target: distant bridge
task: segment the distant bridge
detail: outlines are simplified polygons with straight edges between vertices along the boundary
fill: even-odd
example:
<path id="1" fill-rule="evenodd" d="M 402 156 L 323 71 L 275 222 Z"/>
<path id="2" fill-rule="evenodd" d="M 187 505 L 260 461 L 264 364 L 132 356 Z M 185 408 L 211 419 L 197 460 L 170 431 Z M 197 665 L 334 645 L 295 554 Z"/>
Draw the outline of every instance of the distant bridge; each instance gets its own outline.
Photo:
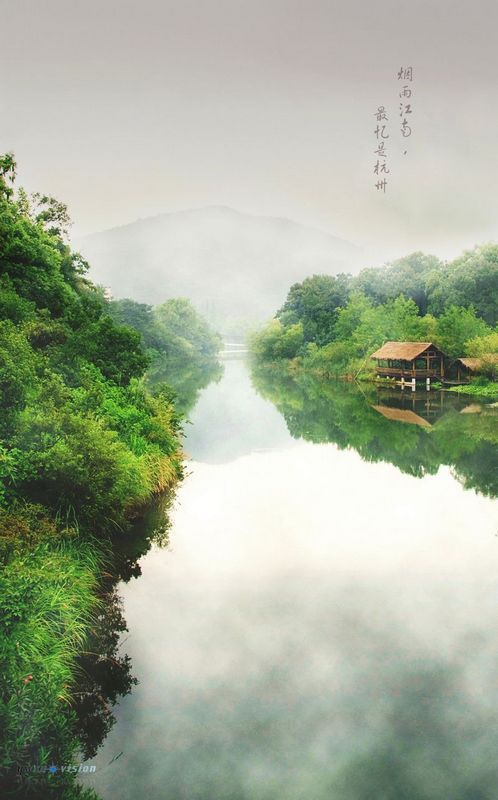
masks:
<path id="1" fill-rule="evenodd" d="M 223 342 L 223 348 L 219 354 L 219 358 L 223 360 L 236 359 L 243 359 L 249 352 L 246 344 L 242 342 Z"/>

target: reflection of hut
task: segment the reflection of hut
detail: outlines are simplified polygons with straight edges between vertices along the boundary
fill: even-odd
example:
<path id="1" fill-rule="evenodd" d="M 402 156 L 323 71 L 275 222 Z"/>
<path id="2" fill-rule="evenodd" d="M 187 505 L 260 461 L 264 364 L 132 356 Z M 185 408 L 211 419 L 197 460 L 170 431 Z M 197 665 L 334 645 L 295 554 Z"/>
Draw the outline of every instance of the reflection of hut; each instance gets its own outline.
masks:
<path id="1" fill-rule="evenodd" d="M 444 379 L 445 355 L 432 342 L 387 342 L 370 357 L 377 361 L 377 376 L 409 380 L 426 379 Z"/>
<path id="2" fill-rule="evenodd" d="M 373 408 L 389 420 L 402 422 L 411 424 L 415 424 L 424 427 L 432 427 L 428 421 L 411 410 L 395 408 L 387 406 L 380 406 L 374 405 Z"/>
<path id="3" fill-rule="evenodd" d="M 460 411 L 461 414 L 478 414 L 482 413 L 484 407 L 480 404 L 469 404 Z"/>

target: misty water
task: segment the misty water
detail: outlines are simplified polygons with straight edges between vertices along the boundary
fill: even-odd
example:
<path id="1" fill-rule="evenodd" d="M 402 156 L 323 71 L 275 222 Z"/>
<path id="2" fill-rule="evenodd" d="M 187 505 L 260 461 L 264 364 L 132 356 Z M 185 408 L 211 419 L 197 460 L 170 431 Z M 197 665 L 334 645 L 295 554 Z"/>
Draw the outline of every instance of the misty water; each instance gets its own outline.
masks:
<path id="1" fill-rule="evenodd" d="M 107 800 L 265 800 L 402 798 L 496 798 L 498 781 L 498 503 L 497 410 L 460 399 L 384 394 L 254 374 L 240 361 L 228 361 L 222 379 L 205 388 L 192 412 L 185 443 L 189 473 L 176 493 L 168 547 L 153 547 L 141 560 L 141 577 L 119 585 L 129 632 L 122 650 L 130 655 L 138 685 L 118 704 L 115 725 L 95 758 L 96 773 L 81 779 Z M 407 413 L 404 420 L 388 418 L 393 409 Z"/>

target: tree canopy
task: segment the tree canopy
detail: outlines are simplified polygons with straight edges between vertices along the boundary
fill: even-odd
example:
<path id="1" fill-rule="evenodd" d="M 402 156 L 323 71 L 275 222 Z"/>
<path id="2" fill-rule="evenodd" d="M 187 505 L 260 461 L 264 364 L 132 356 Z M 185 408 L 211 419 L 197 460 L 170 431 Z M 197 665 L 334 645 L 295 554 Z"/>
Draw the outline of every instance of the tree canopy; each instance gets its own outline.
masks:
<path id="1" fill-rule="evenodd" d="M 314 275 L 291 287 L 284 305 L 264 328 L 250 337 L 252 353 L 263 360 L 300 359 L 305 365 L 329 373 L 357 372 L 365 367 L 367 355 L 387 341 L 433 341 L 450 357 L 464 356 L 471 351 L 481 354 L 488 348 L 488 354 L 498 352 L 493 333 L 498 317 L 498 245 L 486 245 L 467 252 L 453 262 L 443 263 L 434 256 L 416 252 L 381 267 L 364 269 L 355 277 L 348 275 Z"/>

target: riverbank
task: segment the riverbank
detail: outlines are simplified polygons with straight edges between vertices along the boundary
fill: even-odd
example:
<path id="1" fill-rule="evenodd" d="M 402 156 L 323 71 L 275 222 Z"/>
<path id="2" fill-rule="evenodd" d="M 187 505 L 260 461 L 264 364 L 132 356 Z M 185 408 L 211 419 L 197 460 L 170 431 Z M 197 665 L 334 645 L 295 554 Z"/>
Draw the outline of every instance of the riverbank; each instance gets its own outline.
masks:
<path id="1" fill-rule="evenodd" d="M 107 538 L 96 539 L 72 527 L 62 527 L 48 517 L 44 508 L 26 505 L 13 510 L 0 512 L 0 561 L 2 568 L 0 579 L 1 614 L 0 619 L 0 653 L 2 684 L 2 702 L 0 712 L 0 780 L 3 797 L 21 797 L 27 800 L 37 800 L 41 797 L 92 800 L 97 796 L 77 785 L 73 765 L 83 758 L 86 735 L 82 736 L 79 698 L 82 678 L 88 681 L 88 666 L 102 672 L 96 665 L 106 654 L 92 643 L 99 625 L 107 628 L 114 618 L 105 604 L 106 586 L 113 572 L 113 548 L 126 546 L 129 535 L 122 531 L 115 545 Z M 96 697 L 97 717 L 110 715 L 108 700 L 99 700 L 109 680 L 104 678 L 103 687 L 82 694 Z M 114 673 L 117 665 L 115 654 L 111 653 Z M 109 700 L 116 701 L 112 691 Z"/>
<path id="2" fill-rule="evenodd" d="M 379 386 L 391 386 L 396 385 L 396 380 L 377 377 L 374 369 L 366 369 L 363 361 L 349 366 L 346 371 L 339 369 L 335 370 L 315 365 L 304 358 L 298 356 L 291 359 L 281 359 L 273 361 L 261 361 L 253 356 L 252 363 L 256 368 L 269 370 L 281 375 L 296 376 L 300 374 L 307 375 L 319 380 L 334 380 L 373 384 Z M 475 379 L 470 383 L 457 386 L 446 387 L 437 382 L 432 383 L 431 390 L 444 391 L 484 399 L 498 399 L 498 382 L 490 380 L 482 376 Z M 404 387 L 410 388 L 407 382 Z"/>
<path id="3" fill-rule="evenodd" d="M 98 800 L 97 795 L 81 783 L 80 765 L 92 759 L 114 724 L 113 708 L 118 699 L 130 692 L 136 680 L 132 675 L 130 658 L 119 649 L 127 626 L 121 612 L 121 604 L 115 585 L 141 574 L 138 562 L 154 543 L 160 545 L 166 542 L 169 523 L 168 511 L 174 492 L 166 492 L 149 505 L 126 532 L 122 531 L 107 539 L 84 538 L 74 529 L 58 530 L 39 507 L 26 507 L 16 515 L 0 512 L 0 550 L 3 567 L 0 576 L 0 647 L 2 682 L 2 703 L 0 713 L 0 781 L 2 796 L 27 800 Z M 91 768 L 85 763 L 83 774 Z"/>
<path id="4" fill-rule="evenodd" d="M 69 221 L 65 207 L 48 197 L 30 199 L 14 190 L 15 162 L 10 155 L 0 159 L 0 487 L 0 669 L 2 677 L 0 716 L 1 797 L 44 798 L 90 797 L 77 788 L 70 768 L 86 739 L 77 726 L 75 687 L 81 681 L 80 666 L 97 627 L 106 563 L 113 537 L 125 537 L 133 522 L 159 493 L 166 491 L 183 477 L 182 418 L 175 405 L 173 392 L 167 385 L 146 386 L 145 375 L 150 362 L 139 332 L 112 319 L 104 292 L 85 277 L 88 266 L 68 245 L 65 232 Z M 105 728 L 105 713 L 98 724 Z"/>
<path id="5" fill-rule="evenodd" d="M 4 564 L 0 580 L 2 618 L 0 626 L 0 650 L 2 658 L 2 690 L 3 700 L 1 714 L 2 745 L 0 766 L 4 796 L 31 798 L 62 796 L 88 798 L 94 797 L 76 787 L 74 774 L 60 771 L 60 765 L 71 765 L 77 755 L 78 743 L 74 733 L 73 691 L 77 680 L 76 658 L 85 645 L 99 605 L 96 594 L 103 563 L 103 553 L 95 544 L 62 537 L 46 522 L 47 539 L 33 547 L 16 539 L 16 554 Z M 1 527 L 11 526 L 11 520 L 3 518 Z"/>

